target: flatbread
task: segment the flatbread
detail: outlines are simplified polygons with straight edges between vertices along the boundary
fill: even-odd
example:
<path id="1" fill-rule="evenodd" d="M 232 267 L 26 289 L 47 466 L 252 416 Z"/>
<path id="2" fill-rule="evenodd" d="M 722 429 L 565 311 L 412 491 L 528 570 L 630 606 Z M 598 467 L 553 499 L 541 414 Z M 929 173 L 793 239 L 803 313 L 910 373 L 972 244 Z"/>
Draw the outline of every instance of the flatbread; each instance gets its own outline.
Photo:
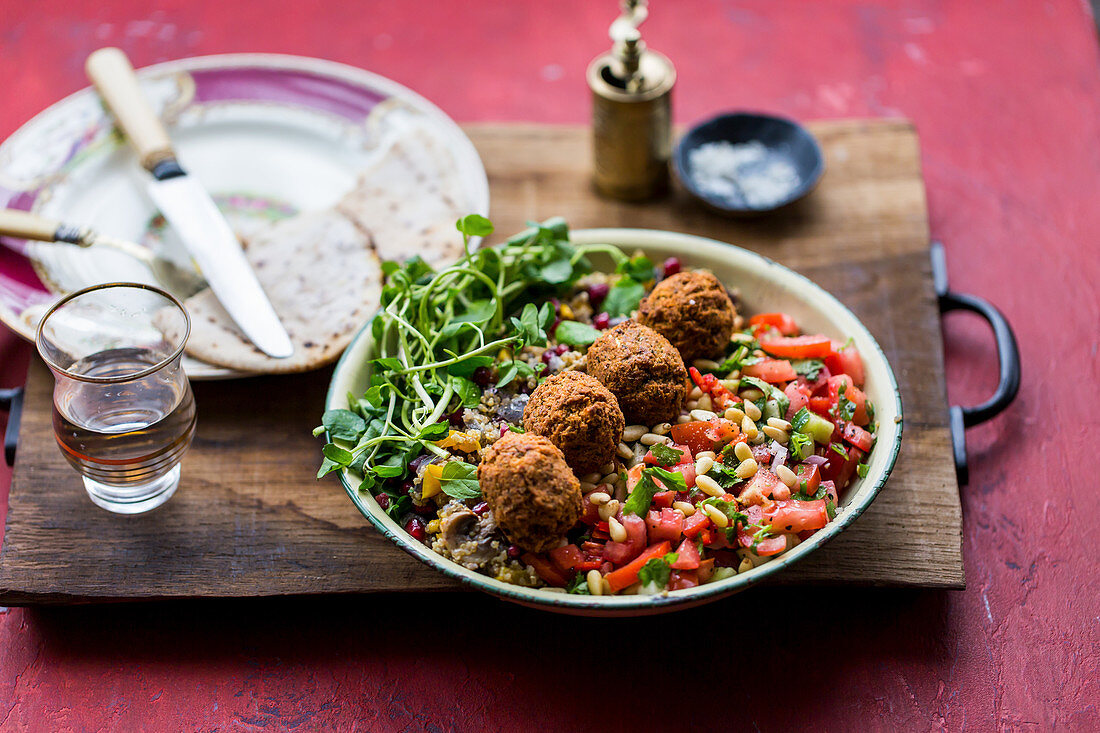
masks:
<path id="1" fill-rule="evenodd" d="M 370 236 L 376 251 L 381 259 L 402 262 L 417 254 L 436 269 L 452 263 L 464 254 L 461 234 L 455 229 L 455 222 L 469 212 L 464 203 L 466 199 L 453 155 L 437 137 L 417 125 L 388 142 L 360 175 L 356 187 L 336 204 L 336 209 L 351 219 Z"/>
<path id="2" fill-rule="evenodd" d="M 285 359 L 273 359 L 259 350 L 240 331 L 209 288 L 184 301 L 193 322 L 186 352 L 203 361 L 235 370 L 271 373 L 286 373 L 312 370 L 335 360 L 379 305 L 382 282 L 381 265 L 367 234 L 346 217 L 331 209 L 274 221 L 245 240 L 245 254 L 294 345 L 294 355 Z"/>

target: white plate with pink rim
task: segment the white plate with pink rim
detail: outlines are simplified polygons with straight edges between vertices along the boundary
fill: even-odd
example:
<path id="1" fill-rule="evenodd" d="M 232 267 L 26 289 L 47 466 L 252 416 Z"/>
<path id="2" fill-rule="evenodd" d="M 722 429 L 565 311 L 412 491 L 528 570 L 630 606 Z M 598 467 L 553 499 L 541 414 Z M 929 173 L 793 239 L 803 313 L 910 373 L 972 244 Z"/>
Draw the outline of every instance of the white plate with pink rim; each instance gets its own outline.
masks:
<path id="1" fill-rule="evenodd" d="M 137 72 L 143 89 L 168 127 L 182 164 L 209 190 L 237 233 L 245 236 L 260 223 L 331 205 L 351 189 L 381 140 L 412 127 L 436 137 L 452 153 L 468 211 L 488 214 L 489 192 L 485 171 L 477 152 L 462 130 L 435 105 L 398 83 L 357 68 L 318 59 L 270 54 L 233 54 L 185 59 L 150 66 Z M 185 250 L 145 194 L 145 173 L 93 90 L 87 87 L 44 110 L 0 145 L 0 203 L 141 243 L 182 265 L 190 262 Z M 95 284 L 123 280 L 157 285 L 149 271 L 137 261 L 114 251 L 34 244 L 0 236 L 0 322 L 31 341 L 39 318 L 62 294 Z M 241 376 L 238 372 L 187 358 L 184 367 L 193 379 L 217 379 Z"/>

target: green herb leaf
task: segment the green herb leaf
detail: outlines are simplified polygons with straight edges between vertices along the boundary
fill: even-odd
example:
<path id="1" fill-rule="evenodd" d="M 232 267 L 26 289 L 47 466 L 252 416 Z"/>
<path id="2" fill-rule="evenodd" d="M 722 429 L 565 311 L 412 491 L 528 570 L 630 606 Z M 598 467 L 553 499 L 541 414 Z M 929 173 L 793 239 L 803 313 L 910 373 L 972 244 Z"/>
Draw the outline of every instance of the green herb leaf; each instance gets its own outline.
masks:
<path id="1" fill-rule="evenodd" d="M 456 229 L 468 237 L 481 236 L 487 236 L 494 231 L 494 226 L 490 220 L 477 214 L 469 214 L 456 221 Z"/>
<path id="2" fill-rule="evenodd" d="M 399 359 L 391 357 L 375 359 L 372 363 L 376 369 L 387 371 L 400 371 L 405 368 Z"/>
<path id="3" fill-rule="evenodd" d="M 741 377 L 742 386 L 747 384 L 757 388 L 765 395 L 765 401 L 775 399 L 780 415 L 785 415 L 789 407 L 790 403 L 789 399 L 783 391 L 772 385 L 760 379 L 753 377 Z"/>
<path id="4" fill-rule="evenodd" d="M 573 267 L 572 263 L 568 257 L 555 260 L 541 267 L 539 271 L 539 277 L 546 282 L 553 285 L 557 285 L 568 282 L 572 279 L 573 271 Z"/>
<path id="5" fill-rule="evenodd" d="M 864 478 L 868 475 L 869 469 L 869 465 L 865 463 L 861 463 L 856 466 L 857 472 L 860 478 Z"/>
<path id="6" fill-rule="evenodd" d="M 352 442 L 356 442 L 366 429 L 366 421 L 361 417 L 346 409 L 327 410 L 322 416 L 322 423 L 332 439 L 337 439 Z"/>
<path id="7" fill-rule="evenodd" d="M 647 472 L 643 472 L 641 479 L 630 494 L 623 506 L 623 512 L 643 517 L 648 511 L 652 503 L 653 497 L 660 489 Z"/>
<path id="8" fill-rule="evenodd" d="M 499 377 L 496 386 L 498 389 L 503 387 L 512 382 L 516 377 L 519 370 L 518 366 L 519 362 L 511 361 L 499 371 Z"/>
<path id="9" fill-rule="evenodd" d="M 643 471 L 643 473 L 655 480 L 659 480 L 664 486 L 666 490 L 683 491 L 687 491 L 686 481 L 682 473 L 670 471 L 658 466 L 654 466 Z"/>
<path id="10" fill-rule="evenodd" d="M 627 315 L 638 308 L 639 303 L 645 294 L 644 286 L 631 278 L 622 277 L 610 290 L 602 305 L 603 309 L 612 317 Z"/>
<path id="11" fill-rule="evenodd" d="M 664 444 L 658 443 L 651 447 L 650 452 L 660 465 L 667 466 L 674 466 L 680 461 L 683 455 L 683 451 L 678 449 L 672 448 Z"/>
<path id="12" fill-rule="evenodd" d="M 586 575 L 584 572 L 577 572 L 569 584 L 566 589 L 568 594 L 586 595 L 590 595 L 590 591 L 588 587 Z"/>
<path id="13" fill-rule="evenodd" d="M 708 505 L 713 506 L 723 513 L 728 519 L 731 527 L 735 529 L 738 521 L 747 527 L 751 522 L 747 514 L 740 511 L 736 502 L 730 502 L 717 497 L 711 497 L 700 503 L 703 505 Z"/>
<path id="14" fill-rule="evenodd" d="M 647 256 L 636 256 L 622 262 L 616 267 L 616 272 L 623 274 L 641 283 L 655 279 L 656 275 L 653 262 Z"/>
<path id="15" fill-rule="evenodd" d="M 344 468 L 341 464 L 325 457 L 315 477 L 319 479 L 332 472 Z"/>
<path id="16" fill-rule="evenodd" d="M 322 449 L 323 456 L 328 459 L 342 466 L 348 466 L 354 460 L 354 456 L 352 452 L 341 447 L 333 443 L 328 443 Z"/>
<path id="17" fill-rule="evenodd" d="M 652 558 L 639 570 L 639 581 L 644 585 L 654 584 L 658 587 L 664 588 L 667 587 L 671 574 L 671 569 L 670 565 L 678 560 L 678 553 L 668 553 L 660 558 Z"/>
<path id="18" fill-rule="evenodd" d="M 469 378 L 478 367 L 490 367 L 495 361 L 493 357 L 485 355 L 475 355 L 466 358 L 447 367 L 447 371 L 449 375 Z"/>
<path id="19" fill-rule="evenodd" d="M 814 359 L 794 359 L 789 361 L 796 372 L 796 373 L 804 377 L 811 382 L 817 379 L 820 372 L 824 367 L 824 363 L 820 360 Z"/>
<path id="20" fill-rule="evenodd" d="M 449 435 L 449 423 L 445 421 L 435 423 L 429 424 L 422 428 L 417 437 L 428 441 L 441 440 Z"/>
<path id="21" fill-rule="evenodd" d="M 586 346 L 594 342 L 603 332 L 589 325 L 575 321 L 563 320 L 556 329 L 554 337 L 558 342 L 573 346 Z"/>
<path id="22" fill-rule="evenodd" d="M 523 427 L 514 425 L 509 425 L 508 430 L 515 433 L 521 433 L 519 434 L 525 433 L 525 429 Z"/>
<path id="23" fill-rule="evenodd" d="M 492 300 L 485 299 L 471 302 L 465 311 L 452 317 L 448 326 L 456 326 L 466 323 L 483 323 L 493 317 L 496 313 L 496 305 Z"/>
<path id="24" fill-rule="evenodd" d="M 406 470 L 407 460 L 402 454 L 392 454 L 381 463 L 374 466 L 373 469 L 378 476 L 386 478 L 396 478 L 404 476 Z"/>
<path id="25" fill-rule="evenodd" d="M 452 388 L 459 399 L 462 407 L 473 408 L 477 407 L 480 403 L 482 392 L 481 388 L 471 380 L 465 377 L 451 375 L 450 377 Z"/>
<path id="26" fill-rule="evenodd" d="M 477 467 L 461 461 L 450 461 L 444 466 L 441 476 L 441 487 L 443 492 L 453 498 L 463 500 L 481 497 L 480 487 L 477 478 Z"/>
<path id="27" fill-rule="evenodd" d="M 796 460 L 800 461 L 804 460 L 813 453 L 814 440 L 811 436 L 800 432 L 792 432 L 789 437 L 788 449 L 792 457 Z"/>
<path id="28" fill-rule="evenodd" d="M 842 458 L 847 459 L 848 455 L 846 450 L 843 444 L 831 443 L 829 447 L 834 452 L 840 455 Z"/>

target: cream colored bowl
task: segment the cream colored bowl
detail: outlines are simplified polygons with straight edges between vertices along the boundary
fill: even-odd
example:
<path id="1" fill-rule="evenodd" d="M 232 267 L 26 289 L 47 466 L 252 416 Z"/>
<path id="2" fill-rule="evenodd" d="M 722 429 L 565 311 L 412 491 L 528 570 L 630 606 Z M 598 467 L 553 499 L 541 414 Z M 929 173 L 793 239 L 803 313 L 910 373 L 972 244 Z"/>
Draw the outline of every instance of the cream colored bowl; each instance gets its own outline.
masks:
<path id="1" fill-rule="evenodd" d="M 467 585 L 522 604 L 560 612 L 583 615 L 645 615 L 696 605 L 741 591 L 807 556 L 850 525 L 869 505 L 888 478 L 899 452 L 902 430 L 900 393 L 890 366 L 877 342 L 859 320 L 833 296 L 801 275 L 749 251 L 716 241 L 677 233 L 635 229 L 591 229 L 571 232 L 574 244 L 610 243 L 629 250 L 643 249 L 656 263 L 671 255 L 679 258 L 685 267 L 709 269 L 728 286 L 738 288 L 747 313 L 782 311 L 791 314 L 806 333 L 823 333 L 841 342 L 851 337 L 863 358 L 866 374 L 865 391 L 876 407 L 877 441 L 871 453 L 867 477 L 855 480 L 842 495 L 835 520 L 793 549 L 746 572 L 727 579 L 696 587 L 652 596 L 589 596 L 526 588 L 504 583 L 467 569 L 439 555 L 413 539 L 379 507 L 371 495 L 359 493 L 360 477 L 345 471 L 339 476 L 352 501 L 370 522 L 402 548 L 430 566 Z M 368 386 L 369 362 L 374 356 L 374 346 L 369 327 L 364 327 L 346 351 L 333 374 L 325 409 L 348 408 L 347 393 L 362 394 Z M 596 268 L 610 268 L 610 261 L 596 260 Z"/>

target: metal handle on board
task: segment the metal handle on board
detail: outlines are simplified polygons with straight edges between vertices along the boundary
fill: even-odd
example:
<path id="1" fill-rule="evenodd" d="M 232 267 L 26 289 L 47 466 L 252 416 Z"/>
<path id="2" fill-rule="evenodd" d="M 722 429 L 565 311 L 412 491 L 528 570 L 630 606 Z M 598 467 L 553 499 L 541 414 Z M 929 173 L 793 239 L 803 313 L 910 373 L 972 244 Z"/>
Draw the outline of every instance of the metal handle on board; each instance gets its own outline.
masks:
<path id="1" fill-rule="evenodd" d="M 975 406 L 968 407 L 955 405 L 950 406 L 949 414 L 955 465 L 960 485 L 967 485 L 969 476 L 968 462 L 965 438 L 965 429 L 992 419 L 1010 405 L 1019 391 L 1021 372 L 1021 364 L 1016 338 L 1010 325 L 1002 313 L 988 301 L 973 295 L 949 291 L 943 243 L 933 241 L 931 251 L 933 279 L 940 311 L 944 313 L 957 310 L 966 310 L 978 314 L 991 325 L 997 345 L 999 364 L 999 383 L 993 395 L 987 400 Z"/>
<path id="2" fill-rule="evenodd" d="M 8 411 L 8 420 L 4 438 L 4 454 L 6 463 L 10 466 L 14 464 L 23 403 L 23 386 L 9 389 L 0 389 L 0 408 Z"/>

